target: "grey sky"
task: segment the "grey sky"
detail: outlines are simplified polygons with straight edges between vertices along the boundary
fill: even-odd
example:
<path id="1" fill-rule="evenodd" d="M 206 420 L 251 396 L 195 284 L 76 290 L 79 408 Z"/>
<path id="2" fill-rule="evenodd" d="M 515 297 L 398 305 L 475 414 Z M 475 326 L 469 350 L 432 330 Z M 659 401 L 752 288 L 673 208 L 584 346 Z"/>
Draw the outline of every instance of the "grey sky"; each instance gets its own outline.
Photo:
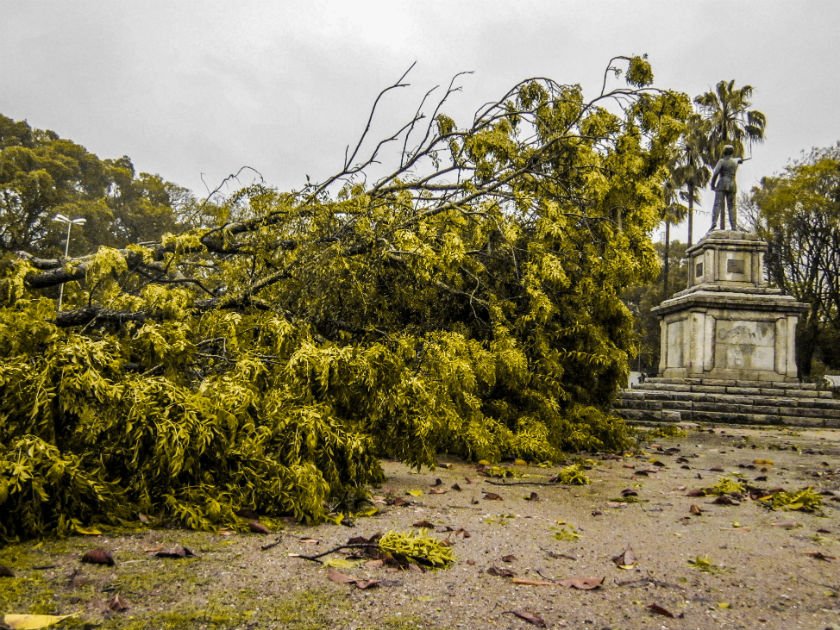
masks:
<path id="1" fill-rule="evenodd" d="M 301 187 L 306 173 L 317 180 L 332 173 L 363 126 L 374 96 L 416 60 L 417 66 L 408 79 L 413 84 L 384 107 L 382 132 L 411 115 L 422 93 L 463 70 L 472 70 L 448 111 L 462 123 L 484 102 L 501 96 L 513 83 L 530 76 L 547 76 L 563 83 L 579 83 L 594 97 L 609 58 L 615 55 L 648 53 L 659 87 L 677 89 L 695 96 L 725 79 L 755 86 L 753 105 L 768 116 L 767 141 L 753 149 L 753 160 L 742 165 L 738 181 L 745 190 L 813 146 L 826 146 L 840 140 L 837 68 L 840 3 L 835 0 L 623 1 L 382 0 L 228 1 L 143 0 L 139 2 L 3 0 L 0 24 L 0 113 L 72 139 L 104 158 L 129 155 L 139 170 L 155 172 L 200 194 L 217 183 L 244 164 L 258 169 L 270 184 L 283 188 Z M 699 216 L 699 229 L 706 230 L 709 214 Z M 712 195 L 705 194 L 702 207 L 709 209 Z"/>

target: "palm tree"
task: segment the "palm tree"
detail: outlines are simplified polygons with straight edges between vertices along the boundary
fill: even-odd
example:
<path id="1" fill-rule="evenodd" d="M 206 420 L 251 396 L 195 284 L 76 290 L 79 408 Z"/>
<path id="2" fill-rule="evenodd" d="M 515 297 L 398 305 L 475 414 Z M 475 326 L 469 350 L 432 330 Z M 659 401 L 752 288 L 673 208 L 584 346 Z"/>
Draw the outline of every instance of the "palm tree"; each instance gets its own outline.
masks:
<path id="1" fill-rule="evenodd" d="M 693 214 L 694 204 L 700 202 L 700 191 L 709 181 L 711 174 L 710 166 L 703 160 L 707 150 L 709 134 L 707 121 L 697 114 L 692 114 L 688 119 L 673 162 L 670 167 L 671 177 L 675 185 L 680 189 L 685 188 L 684 192 L 680 193 L 680 197 L 688 203 L 687 212 L 688 225 L 687 240 L 687 247 L 691 246 L 693 242 Z"/>
<path id="2" fill-rule="evenodd" d="M 685 216 L 687 211 L 686 207 L 679 203 L 679 188 L 670 177 L 663 182 L 663 195 L 664 205 L 661 216 L 665 223 L 665 242 L 664 257 L 663 280 L 663 300 L 668 299 L 669 293 L 670 251 L 670 225 L 680 223 Z"/>
<path id="3" fill-rule="evenodd" d="M 728 81 L 719 81 L 714 90 L 695 97 L 695 104 L 699 107 L 701 117 L 709 124 L 708 143 L 705 156 L 708 164 L 712 165 L 719 159 L 724 145 L 729 144 L 733 145 L 736 156 L 743 157 L 745 140 L 749 146 L 763 141 L 766 122 L 766 117 L 762 112 L 750 109 L 753 86 L 747 85 L 736 89 L 734 80 Z"/>

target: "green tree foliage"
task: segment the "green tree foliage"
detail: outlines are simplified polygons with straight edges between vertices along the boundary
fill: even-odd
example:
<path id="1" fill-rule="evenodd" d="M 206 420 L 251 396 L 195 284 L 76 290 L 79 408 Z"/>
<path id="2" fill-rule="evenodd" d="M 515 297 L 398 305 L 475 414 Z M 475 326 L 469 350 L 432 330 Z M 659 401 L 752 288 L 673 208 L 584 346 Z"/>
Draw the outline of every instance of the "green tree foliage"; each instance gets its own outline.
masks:
<path id="1" fill-rule="evenodd" d="M 812 150 L 808 156 L 788 166 L 781 175 L 763 178 L 760 186 L 753 189 L 750 201 L 758 212 L 753 212 L 756 230 L 769 242 L 767 265 L 773 281 L 785 292 L 810 305 L 810 309 L 801 319 L 797 334 L 797 358 L 801 376 L 810 376 L 816 358 L 836 369 L 840 368 L 837 340 L 840 336 L 840 144 L 829 148 Z"/>
<path id="2" fill-rule="evenodd" d="M 0 251 L 24 250 L 37 255 L 54 255 L 63 252 L 64 226 L 52 220 L 57 213 L 87 220 L 86 226 L 73 237 L 74 253 L 94 251 L 100 245 L 118 247 L 137 242 L 158 240 L 163 233 L 179 231 L 178 214 L 194 204 L 186 190 L 148 173 L 136 174 L 131 160 L 126 157 L 110 160 L 101 160 L 83 147 L 50 131 L 33 129 L 24 121 L 15 121 L 0 114 Z"/>
<path id="3" fill-rule="evenodd" d="M 155 244 L 108 248 L 69 261 L 26 256 L 8 264 L 0 289 L 0 419 L 0 536 L 25 536 L 54 529 L 65 530 L 99 513 L 118 517 L 139 509 L 199 528 L 234 522 L 237 509 L 320 520 L 328 509 L 352 503 L 364 486 L 380 476 L 377 456 L 397 457 L 416 466 L 433 464 L 439 451 L 475 458 L 558 459 L 562 450 L 618 449 L 625 445 L 624 425 L 605 411 L 637 349 L 633 315 L 618 296 L 622 289 L 656 274 L 657 256 L 648 236 L 659 220 L 668 158 L 691 108 L 687 96 L 646 87 L 653 74 L 644 58 L 631 58 L 627 86 L 606 90 L 587 102 L 579 86 L 529 78 L 477 112 L 471 125 L 461 128 L 441 110 L 457 87 L 453 82 L 435 105 L 423 108 L 397 132 L 376 143 L 364 133 L 335 175 L 297 191 L 280 192 L 258 184 L 238 192 L 219 213 L 224 222 L 165 237 Z M 393 171 L 377 178 L 368 172 L 392 146 L 401 147 Z M 65 307 L 59 314 L 41 292 L 63 282 Z M 39 474 L 53 460 L 62 462 L 53 474 Z M 376 99 L 403 85 L 402 78 Z"/>

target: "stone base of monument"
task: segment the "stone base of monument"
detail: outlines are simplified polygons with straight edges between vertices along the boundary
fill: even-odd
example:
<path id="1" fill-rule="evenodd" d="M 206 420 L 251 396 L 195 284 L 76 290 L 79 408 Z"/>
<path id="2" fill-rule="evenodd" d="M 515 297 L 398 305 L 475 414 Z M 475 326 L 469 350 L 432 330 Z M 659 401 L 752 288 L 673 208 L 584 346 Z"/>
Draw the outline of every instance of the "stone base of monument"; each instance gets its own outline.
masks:
<path id="1" fill-rule="evenodd" d="M 799 315 L 809 307 L 768 284 L 764 271 L 764 256 L 768 245 L 755 234 L 738 231 L 718 230 L 709 233 L 687 251 L 690 273 L 688 287 L 652 310 L 661 318 L 661 352 L 659 376 L 624 392 L 617 404 L 617 412 L 631 419 L 671 420 L 840 426 L 840 400 L 832 400 L 830 391 L 818 391 L 815 386 L 798 382 L 795 347 L 795 332 Z"/>
<path id="2" fill-rule="evenodd" d="M 652 310 L 661 318 L 661 354 L 659 375 L 668 378 L 703 378 L 768 381 L 798 381 L 795 357 L 795 333 L 798 317 L 808 307 L 768 284 L 764 274 L 764 255 L 768 245 L 752 232 L 712 231 L 687 251 L 690 273 L 689 286 Z"/>

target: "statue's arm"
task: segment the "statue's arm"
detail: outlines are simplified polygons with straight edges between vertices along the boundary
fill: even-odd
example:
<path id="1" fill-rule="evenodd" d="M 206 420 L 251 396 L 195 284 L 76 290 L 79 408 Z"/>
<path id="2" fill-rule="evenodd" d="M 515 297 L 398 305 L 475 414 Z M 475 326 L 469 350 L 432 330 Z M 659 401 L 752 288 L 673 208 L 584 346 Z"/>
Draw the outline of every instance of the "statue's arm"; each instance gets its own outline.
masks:
<path id="1" fill-rule="evenodd" d="M 719 160 L 714 168 L 710 182 L 710 187 L 714 190 L 721 171 L 721 161 Z"/>

